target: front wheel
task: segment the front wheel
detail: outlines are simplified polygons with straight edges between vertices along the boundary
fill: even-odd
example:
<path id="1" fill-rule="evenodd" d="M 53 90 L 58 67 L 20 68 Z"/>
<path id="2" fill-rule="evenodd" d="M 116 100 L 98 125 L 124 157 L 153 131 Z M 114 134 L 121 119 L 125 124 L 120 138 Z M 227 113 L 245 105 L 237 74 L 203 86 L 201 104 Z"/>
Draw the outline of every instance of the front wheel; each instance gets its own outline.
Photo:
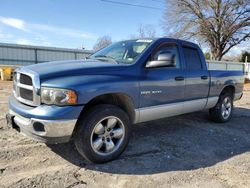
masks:
<path id="1" fill-rule="evenodd" d="M 130 122 L 127 114 L 123 110 L 118 107 L 111 105 L 97 105 L 90 110 L 79 122 L 79 123 L 75 138 L 74 137 L 76 147 L 79 153 L 85 158 L 89 161 L 96 163 L 103 163 L 114 159 L 118 157 L 124 150 L 127 145 L 129 140 Z"/>
<path id="2" fill-rule="evenodd" d="M 221 95 L 218 102 L 215 107 L 210 109 L 209 112 L 210 112 L 210 116 L 213 121 L 221 123 L 229 121 L 232 115 L 233 107 L 233 96 L 231 94 L 227 93 Z"/>

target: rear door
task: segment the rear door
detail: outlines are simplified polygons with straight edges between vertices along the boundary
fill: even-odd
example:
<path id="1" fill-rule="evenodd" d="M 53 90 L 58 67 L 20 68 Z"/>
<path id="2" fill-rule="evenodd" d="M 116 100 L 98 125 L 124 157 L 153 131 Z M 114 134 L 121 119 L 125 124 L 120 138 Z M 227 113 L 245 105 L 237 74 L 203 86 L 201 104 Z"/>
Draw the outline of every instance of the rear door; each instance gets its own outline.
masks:
<path id="1" fill-rule="evenodd" d="M 185 73 L 186 81 L 185 86 L 184 97 L 187 102 L 184 103 L 184 111 L 189 112 L 201 110 L 203 110 L 206 105 L 208 95 L 209 91 L 209 84 L 210 80 L 209 73 L 207 69 L 206 64 L 203 59 L 201 52 L 198 48 L 192 46 L 184 45 L 182 47 L 183 55 L 185 63 Z"/>

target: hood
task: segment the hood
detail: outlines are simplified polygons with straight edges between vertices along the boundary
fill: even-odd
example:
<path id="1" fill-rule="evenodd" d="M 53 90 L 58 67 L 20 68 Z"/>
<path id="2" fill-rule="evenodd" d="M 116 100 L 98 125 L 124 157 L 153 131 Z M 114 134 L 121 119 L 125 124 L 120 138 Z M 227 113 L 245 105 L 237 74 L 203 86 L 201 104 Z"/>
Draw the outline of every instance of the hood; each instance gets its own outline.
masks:
<path id="1" fill-rule="evenodd" d="M 57 61 L 45 63 L 42 63 L 28 66 L 24 67 L 31 70 L 39 75 L 40 79 L 45 79 L 63 76 L 77 75 L 88 74 L 94 74 L 97 72 L 107 71 L 116 70 L 126 66 L 125 64 L 117 64 L 95 60 L 75 60 L 73 61 Z"/>

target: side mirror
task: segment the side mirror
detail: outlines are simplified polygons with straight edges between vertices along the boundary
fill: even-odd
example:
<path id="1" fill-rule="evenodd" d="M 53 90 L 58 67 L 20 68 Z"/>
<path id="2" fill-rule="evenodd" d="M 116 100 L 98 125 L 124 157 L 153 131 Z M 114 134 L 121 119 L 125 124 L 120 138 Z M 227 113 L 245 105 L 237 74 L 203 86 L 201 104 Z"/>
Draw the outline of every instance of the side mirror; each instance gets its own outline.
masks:
<path id="1" fill-rule="evenodd" d="M 155 60 L 147 62 L 146 66 L 147 68 L 162 67 L 174 67 L 175 65 L 175 60 L 174 62 L 175 56 L 176 55 L 169 53 L 162 53 L 158 55 L 157 60 Z"/>

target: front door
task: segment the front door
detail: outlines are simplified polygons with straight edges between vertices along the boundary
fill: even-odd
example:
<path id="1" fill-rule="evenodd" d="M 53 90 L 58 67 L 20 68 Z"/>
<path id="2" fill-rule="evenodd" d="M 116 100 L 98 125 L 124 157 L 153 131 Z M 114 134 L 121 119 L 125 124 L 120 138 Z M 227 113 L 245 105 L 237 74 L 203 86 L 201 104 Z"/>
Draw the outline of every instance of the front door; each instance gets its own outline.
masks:
<path id="1" fill-rule="evenodd" d="M 182 67 L 182 64 L 180 58 L 178 45 L 174 43 L 163 43 L 153 52 L 149 60 L 150 61 L 155 60 L 160 53 L 171 53 L 174 57 L 175 65 L 171 67 L 163 67 L 145 68 L 145 75 L 140 82 L 140 122 L 142 122 L 180 114 L 182 113 L 182 101 L 184 101 L 185 79 L 185 72 Z"/>

